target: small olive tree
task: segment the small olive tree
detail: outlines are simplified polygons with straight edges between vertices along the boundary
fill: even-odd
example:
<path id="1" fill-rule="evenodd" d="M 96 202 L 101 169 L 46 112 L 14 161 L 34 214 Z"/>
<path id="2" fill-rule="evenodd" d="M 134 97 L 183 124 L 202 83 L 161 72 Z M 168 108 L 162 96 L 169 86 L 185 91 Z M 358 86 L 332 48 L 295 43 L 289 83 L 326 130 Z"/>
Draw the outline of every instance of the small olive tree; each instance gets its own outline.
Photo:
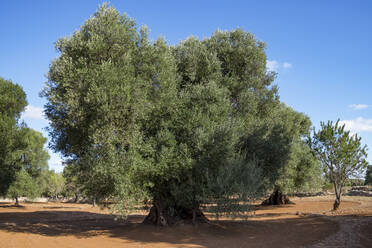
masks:
<path id="1" fill-rule="evenodd" d="M 31 177 L 29 173 L 23 169 L 19 170 L 21 171 L 16 172 L 16 177 L 15 179 L 10 186 L 7 193 L 7 196 L 11 198 L 15 199 L 15 205 L 19 207 L 19 197 L 27 197 L 31 199 L 37 198 L 38 194 L 38 186 L 35 180 Z"/>
<path id="2" fill-rule="evenodd" d="M 314 133 L 312 139 L 310 139 L 310 143 L 312 150 L 321 162 L 324 169 L 325 173 L 329 175 L 335 190 L 336 198 L 333 209 L 337 210 L 340 204 L 342 191 L 342 187 L 344 186 L 347 179 L 361 172 L 368 164 L 366 160 L 367 154 L 367 147 L 361 145 L 361 139 L 357 134 L 353 135 L 348 131 L 345 130 L 345 125 L 341 125 L 338 120 L 334 125 L 332 121 L 328 121 L 327 123 L 321 122 L 321 128 L 317 133 L 314 129 Z"/>

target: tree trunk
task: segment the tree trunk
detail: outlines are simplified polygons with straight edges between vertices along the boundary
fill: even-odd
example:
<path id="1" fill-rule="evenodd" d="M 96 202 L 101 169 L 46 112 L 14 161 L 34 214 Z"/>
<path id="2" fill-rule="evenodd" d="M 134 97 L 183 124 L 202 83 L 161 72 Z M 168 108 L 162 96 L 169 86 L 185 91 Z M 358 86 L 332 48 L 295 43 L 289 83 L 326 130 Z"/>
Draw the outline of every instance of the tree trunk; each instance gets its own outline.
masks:
<path id="1" fill-rule="evenodd" d="M 337 210 L 338 209 L 341 202 L 342 187 L 338 185 L 334 184 L 336 199 L 333 206 L 333 210 Z"/>
<path id="2" fill-rule="evenodd" d="M 19 206 L 19 201 L 18 197 L 15 197 L 16 203 L 15 201 L 15 206 Z"/>
<path id="3" fill-rule="evenodd" d="M 161 226 L 170 226 L 180 224 L 191 224 L 195 225 L 197 223 L 208 223 L 209 221 L 202 212 L 199 207 L 195 208 L 175 207 L 166 206 L 163 201 L 154 201 L 153 205 L 151 208 L 149 213 L 143 222 L 143 223 L 156 225 Z"/>
<path id="4" fill-rule="evenodd" d="M 75 194 L 74 203 L 77 203 L 78 201 L 79 196 L 76 192 Z"/>
<path id="5" fill-rule="evenodd" d="M 277 189 L 270 195 L 270 197 L 269 198 L 263 201 L 261 205 L 279 205 L 290 204 L 294 204 L 294 202 L 290 201 L 290 200 L 287 195 L 284 194 Z"/>
<path id="6" fill-rule="evenodd" d="M 196 210 L 197 209 L 193 208 L 192 213 L 193 214 L 192 217 L 192 224 L 195 225 L 196 223 Z"/>

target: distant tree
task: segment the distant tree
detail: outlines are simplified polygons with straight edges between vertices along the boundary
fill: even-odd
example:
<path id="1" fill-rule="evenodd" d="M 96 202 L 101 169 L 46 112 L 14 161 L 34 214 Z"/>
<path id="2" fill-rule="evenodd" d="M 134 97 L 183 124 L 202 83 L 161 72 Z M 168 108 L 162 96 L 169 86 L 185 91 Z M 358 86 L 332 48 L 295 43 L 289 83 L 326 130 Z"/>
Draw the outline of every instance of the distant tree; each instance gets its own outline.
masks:
<path id="1" fill-rule="evenodd" d="M 372 185 L 372 165 L 368 165 L 366 172 L 365 180 L 364 184 L 365 182 L 365 185 Z"/>
<path id="2" fill-rule="evenodd" d="M 40 175 L 36 179 L 36 181 L 39 187 L 39 195 L 43 197 L 50 197 L 49 184 L 50 179 L 49 181 L 50 174 L 49 170 L 43 170 Z"/>
<path id="3" fill-rule="evenodd" d="M 27 104 L 25 94 L 20 86 L 4 79 L 0 78 L 0 194 L 5 195 L 10 194 L 14 196 L 18 194 L 34 196 L 35 194 L 34 187 L 30 191 L 24 190 L 23 186 L 34 186 L 29 183 L 29 178 L 24 174 L 27 173 L 34 180 L 40 176 L 42 170 L 47 170 L 49 156 L 44 147 L 46 140 L 41 133 L 29 128 L 23 123 L 19 121 L 21 113 Z"/>
<path id="4" fill-rule="evenodd" d="M 350 178 L 346 181 L 345 186 L 347 186 L 351 187 L 356 186 L 363 186 L 365 184 L 365 180 L 360 178 Z"/>
<path id="5" fill-rule="evenodd" d="M 256 148 L 260 153 L 254 152 L 255 155 L 264 159 L 267 177 L 269 179 L 266 187 L 274 192 L 262 204 L 276 205 L 291 203 L 291 202 L 286 194 L 304 190 L 307 191 L 319 189 L 321 178 L 321 171 L 318 159 L 312 154 L 310 149 L 305 144 L 304 139 L 310 132 L 310 128 L 311 122 L 308 116 L 302 113 L 297 112 L 281 103 L 279 110 L 274 109 L 272 116 L 273 120 L 267 122 L 275 126 L 269 136 L 264 147 L 263 145 L 260 150 Z"/>
<path id="6" fill-rule="evenodd" d="M 336 196 L 336 198 L 333 209 L 337 210 L 341 202 L 342 188 L 345 184 L 348 178 L 361 172 L 367 165 L 366 156 L 367 158 L 366 146 L 362 146 L 361 139 L 357 134 L 351 136 L 350 131 L 345 131 L 345 125 L 340 125 L 338 120 L 334 125 L 332 121 L 328 121 L 328 123 L 321 122 L 321 129 L 317 132 L 314 130 L 313 136 L 310 140 L 311 149 L 321 162 L 325 173 L 329 175 L 330 179 L 333 184 Z"/>
<path id="7" fill-rule="evenodd" d="M 84 193 L 84 184 L 78 180 L 82 179 L 78 175 L 79 171 L 77 169 L 78 167 L 71 164 L 68 164 L 64 167 L 63 172 L 63 176 L 65 180 L 65 192 L 67 196 L 74 196 L 74 203 L 78 202 L 79 198 L 85 196 Z"/>
<path id="8" fill-rule="evenodd" d="M 47 140 L 41 133 L 37 131 L 30 128 L 23 127 L 22 131 L 23 135 L 23 141 L 26 145 L 24 149 L 22 150 L 21 154 L 21 158 L 22 166 L 34 179 L 40 176 L 43 171 L 48 171 L 48 161 L 50 157 L 47 150 L 44 147 Z"/>
<path id="9" fill-rule="evenodd" d="M 11 183 L 16 179 L 16 174 L 21 168 L 22 151 L 26 146 L 23 137 L 24 133 L 21 130 L 23 124 L 19 122 L 20 115 L 27 104 L 25 94 L 21 87 L 17 84 L 13 84 L 11 81 L 0 78 L 0 195 L 4 195 L 6 194 Z"/>
<path id="10" fill-rule="evenodd" d="M 64 189 L 65 185 L 65 180 L 63 177 L 62 173 L 57 173 L 52 170 L 50 172 L 50 179 L 49 190 L 51 193 L 52 198 L 56 199 L 60 196 Z"/>
<path id="11" fill-rule="evenodd" d="M 39 177 L 37 181 L 39 182 L 41 190 L 41 194 L 46 197 L 49 197 L 54 199 L 58 199 L 63 193 L 65 189 L 65 179 L 62 174 L 63 173 L 57 173 L 53 170 L 45 170 L 47 171 L 43 171 L 42 175 Z"/>
<path id="12" fill-rule="evenodd" d="M 292 144 L 289 161 L 286 165 L 282 167 L 279 177 L 275 184 L 280 191 L 284 193 L 307 192 L 315 192 L 321 190 L 324 180 L 322 174 L 322 170 L 320 165 L 320 161 L 311 153 L 311 151 L 305 142 L 301 140 L 298 140 Z"/>
<path id="13" fill-rule="evenodd" d="M 42 182 L 43 173 L 48 171 L 48 161 L 50 157 L 44 146 L 46 142 L 46 138 L 43 137 L 41 133 L 25 126 L 24 126 L 19 129 L 19 135 L 23 145 L 22 149 L 18 149 L 17 157 L 15 157 L 17 164 L 20 168 L 21 174 L 18 180 L 22 180 L 25 182 L 16 182 L 18 188 L 18 192 L 23 192 L 24 196 L 28 196 L 29 198 L 33 198 L 42 194 L 44 184 Z M 26 186 L 30 186 L 30 189 L 28 191 L 22 189 L 21 185 Z M 15 194 L 14 187 L 9 189 L 13 195 Z M 23 174 L 28 173 L 27 177 Z M 32 183 L 28 181 L 31 179 Z"/>
<path id="14" fill-rule="evenodd" d="M 19 170 L 21 171 L 16 172 L 16 176 L 15 179 L 10 186 L 7 193 L 7 196 L 11 198 L 15 199 L 16 202 L 15 205 L 19 206 L 19 197 L 27 197 L 31 199 L 32 199 L 38 196 L 39 191 L 37 190 L 39 189 L 37 184 L 35 180 L 23 169 Z"/>

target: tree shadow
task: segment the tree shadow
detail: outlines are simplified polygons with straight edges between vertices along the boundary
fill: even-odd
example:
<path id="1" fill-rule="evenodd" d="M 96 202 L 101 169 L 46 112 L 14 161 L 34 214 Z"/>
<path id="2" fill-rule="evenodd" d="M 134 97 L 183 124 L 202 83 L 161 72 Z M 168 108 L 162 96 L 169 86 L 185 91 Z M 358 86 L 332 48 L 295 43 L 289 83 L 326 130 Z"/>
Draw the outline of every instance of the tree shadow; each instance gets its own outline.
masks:
<path id="1" fill-rule="evenodd" d="M 73 235 L 79 237 L 87 237 L 97 235 L 102 231 L 107 231 L 127 224 L 121 220 L 115 221 L 115 215 L 100 214 L 81 211 L 47 211 L 25 212 L 12 212 L 0 213 L 0 230 L 5 230 L 11 232 L 31 233 L 49 236 L 58 236 Z"/>
<path id="2" fill-rule="evenodd" d="M 251 205 L 252 209 L 257 211 L 258 210 L 273 210 L 283 208 L 289 208 L 296 207 L 296 204 L 290 204 L 274 205 L 267 205 L 257 204 L 253 204 L 255 205 Z"/>
<path id="3" fill-rule="evenodd" d="M 230 208 L 238 210 L 242 212 L 246 211 L 249 212 L 261 210 L 273 210 L 283 208 L 289 208 L 297 206 L 294 204 L 273 205 L 271 205 L 253 204 L 245 203 L 238 203 L 236 204 L 230 204 Z M 213 214 L 217 212 L 223 212 L 223 209 L 219 208 L 215 205 L 207 205 L 202 207 L 202 211 L 210 213 Z"/>
<path id="4" fill-rule="evenodd" d="M 7 205 L 3 204 L 5 205 L 0 205 L 0 208 L 16 209 L 18 209 L 24 208 L 26 207 L 22 205 L 18 205 L 12 204 L 13 205 L 5 204 Z"/>
<path id="5" fill-rule="evenodd" d="M 46 210 L 33 212 L 12 212 L 0 213 L 0 230 L 9 232 L 37 234 L 52 237 L 71 235 L 80 238 L 85 238 L 103 235 L 132 242 L 139 242 L 143 244 L 166 243 L 172 246 L 198 245 L 204 247 L 244 247 L 248 246 L 257 247 L 296 247 L 316 242 L 330 235 L 338 230 L 338 225 L 330 219 L 317 216 L 309 216 L 300 218 L 267 220 L 250 219 L 250 221 L 213 221 L 209 224 L 200 224 L 196 226 L 188 225 L 169 227 L 158 227 L 150 225 L 141 224 L 145 215 L 132 215 L 126 220 L 115 220 L 115 215 L 102 214 L 80 211 L 52 211 Z M 276 217 L 274 214 L 263 214 L 262 216 Z"/>
<path id="6" fill-rule="evenodd" d="M 60 206 L 44 206 L 41 208 L 46 209 L 83 209 L 78 207 L 73 206 L 75 207 Z"/>

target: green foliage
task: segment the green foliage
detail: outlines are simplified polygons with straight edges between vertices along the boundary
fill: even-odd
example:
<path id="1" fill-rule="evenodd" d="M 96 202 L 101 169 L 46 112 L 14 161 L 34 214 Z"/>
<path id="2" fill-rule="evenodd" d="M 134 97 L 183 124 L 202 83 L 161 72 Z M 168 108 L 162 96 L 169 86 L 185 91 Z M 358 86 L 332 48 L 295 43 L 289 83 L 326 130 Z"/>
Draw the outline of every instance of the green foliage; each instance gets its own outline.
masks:
<path id="1" fill-rule="evenodd" d="M 323 191 L 332 191 L 333 189 L 333 184 L 331 182 L 325 181 L 322 188 Z"/>
<path id="2" fill-rule="evenodd" d="M 312 153 L 304 140 L 305 137 L 309 135 L 311 122 L 308 116 L 302 113 L 296 112 L 289 107 L 283 106 L 277 119 L 281 120 L 280 124 L 282 125 L 279 135 L 283 135 L 282 142 L 278 142 L 273 144 L 282 144 L 282 149 L 281 156 L 277 156 L 278 159 L 282 158 L 282 163 L 284 163 L 277 172 L 278 173 L 276 181 L 274 183 L 274 190 L 278 190 L 283 193 L 306 192 L 315 192 L 321 189 L 322 181 L 322 172 L 319 161 Z"/>
<path id="3" fill-rule="evenodd" d="M 39 195 L 43 195 L 44 197 L 48 197 L 56 199 L 61 196 L 65 193 L 65 179 L 62 174 L 63 173 L 57 173 L 53 170 L 43 170 L 41 174 L 36 180 L 38 182 L 39 188 Z"/>
<path id="4" fill-rule="evenodd" d="M 322 172 L 319 160 L 311 153 L 310 149 L 303 140 L 298 140 L 292 144 L 290 156 L 288 163 L 279 171 L 279 177 L 275 184 L 275 187 L 284 193 L 307 192 L 317 192 L 321 190 L 324 183 Z"/>
<path id="5" fill-rule="evenodd" d="M 30 128 L 24 126 L 19 129 L 19 133 L 21 141 L 23 145 L 22 149 L 19 149 L 18 153 L 16 158 L 18 162 L 17 164 L 22 172 L 22 176 L 22 180 L 30 180 L 23 175 L 26 172 L 30 178 L 31 176 L 32 184 L 32 192 L 25 196 L 33 197 L 41 195 L 44 189 L 44 186 L 49 184 L 49 182 L 44 183 L 43 180 L 44 174 L 48 172 L 48 161 L 50 157 L 44 146 L 47 139 L 43 137 L 41 133 Z"/>
<path id="6" fill-rule="evenodd" d="M 79 171 L 77 171 L 78 167 L 71 164 L 68 164 L 64 166 L 63 174 L 62 174 L 65 181 L 65 186 L 64 191 L 66 196 L 69 197 L 75 196 L 75 201 L 78 201 L 79 197 L 81 197 L 85 195 L 84 190 L 84 185 L 79 181 L 80 177 L 78 175 Z"/>
<path id="7" fill-rule="evenodd" d="M 23 135 L 23 139 L 26 145 L 26 146 L 22 151 L 22 158 L 21 160 L 23 168 L 34 178 L 39 177 L 43 171 L 48 170 L 48 161 L 50 157 L 48 153 L 45 149 L 44 146 L 47 140 L 41 133 L 30 128 L 25 127 L 22 129 Z"/>
<path id="8" fill-rule="evenodd" d="M 345 185 L 346 186 L 350 187 L 357 186 L 363 186 L 365 184 L 363 179 L 355 178 L 350 178 L 346 180 Z"/>
<path id="9" fill-rule="evenodd" d="M 60 196 L 64 189 L 65 185 L 65 180 L 62 174 L 63 173 L 55 173 L 53 170 L 49 172 L 50 174 L 49 181 L 49 185 L 48 189 L 50 193 L 50 196 L 54 198 L 58 198 Z"/>
<path id="10" fill-rule="evenodd" d="M 214 203 L 214 207 L 210 206 L 209 212 L 214 213 L 217 219 L 222 215 L 226 215 L 234 218 L 237 217 L 247 217 L 246 212 L 251 210 L 252 201 L 262 197 L 262 171 L 257 167 L 257 163 L 254 161 L 247 163 L 241 159 L 237 159 L 231 162 L 232 166 L 226 167 L 221 167 L 216 179 L 212 176 L 207 177 L 207 182 L 205 190 L 209 190 L 209 194 L 205 194 L 206 199 L 201 199 L 201 202 L 206 203 Z"/>
<path id="11" fill-rule="evenodd" d="M 305 145 L 303 138 L 309 134 L 311 123 L 309 117 L 302 113 L 297 112 L 284 104 L 271 107 L 269 114 L 261 120 L 262 124 L 247 137 L 246 136 L 245 144 L 249 153 L 257 158 L 264 173 L 266 181 L 265 188 L 271 190 L 278 190 L 284 193 L 291 193 L 295 191 L 308 190 L 313 187 L 317 188 L 321 174 L 317 160 Z"/>
<path id="12" fill-rule="evenodd" d="M 315 130 L 310 144 L 314 153 L 321 162 L 325 173 L 329 176 L 331 181 L 334 185 L 336 196 L 336 200 L 334 209 L 337 209 L 339 204 L 342 191 L 342 188 L 351 176 L 355 176 L 363 170 L 368 164 L 366 160 L 367 154 L 366 150 L 367 150 L 366 146 L 362 146 L 361 139 L 357 134 L 351 136 L 350 131 L 345 131 L 345 125 L 340 126 L 338 120 L 334 125 L 332 121 L 328 121 L 328 123 L 321 122 L 321 128 L 317 133 Z"/>
<path id="13" fill-rule="evenodd" d="M 39 192 L 38 189 L 39 189 L 37 184 L 35 180 L 23 169 L 22 169 L 16 172 L 16 176 L 14 181 L 13 181 L 8 190 L 7 195 L 9 197 L 15 199 L 19 197 L 28 197 L 29 199 L 33 199 L 37 197 Z"/>
<path id="14" fill-rule="evenodd" d="M 20 113 L 22 112 L 27 104 L 25 94 L 20 86 L 16 84 L 14 84 L 10 81 L 0 78 L 0 194 L 5 195 L 10 185 L 16 178 L 16 172 L 20 170 L 21 166 L 21 154 L 26 145 L 23 139 L 23 131 L 21 130 L 22 124 L 19 124 Z"/>
<path id="15" fill-rule="evenodd" d="M 10 80 L 5 80 L 2 78 L 0 78 L 0 96 L 1 94 L 0 103 L 0 112 L 2 119 L 7 117 L 11 119 L 14 124 L 20 118 L 20 114 L 24 109 L 27 104 L 26 100 L 26 96 L 24 92 L 21 87 L 17 84 L 12 83 Z"/>
<path id="16" fill-rule="evenodd" d="M 24 148 L 20 152 L 21 159 L 20 164 L 21 167 L 31 178 L 36 187 L 33 191 L 33 195 L 41 196 L 49 183 L 44 181 L 45 174 L 48 173 L 48 161 L 50 157 L 44 146 L 47 139 L 43 137 L 41 133 L 30 128 L 22 127 L 21 131 L 22 135 L 22 139 L 24 143 Z"/>
<path id="17" fill-rule="evenodd" d="M 0 194 L 5 195 L 9 195 L 13 197 L 20 196 L 36 197 L 37 193 L 38 184 L 34 183 L 44 170 L 47 170 L 49 155 L 44 148 L 46 140 L 41 133 L 29 128 L 23 123 L 19 123 L 20 114 L 24 109 L 27 104 L 25 94 L 20 86 L 4 79 L 0 78 L 0 168 Z"/>
<path id="18" fill-rule="evenodd" d="M 365 185 L 372 185 L 372 165 L 368 165 L 366 172 L 365 181 Z"/>
<path id="19" fill-rule="evenodd" d="M 345 131 L 345 125 L 340 126 L 338 120 L 334 125 L 330 120 L 326 125 L 323 121 L 321 124 L 321 130 L 314 133 L 311 145 L 314 152 L 321 162 L 326 173 L 329 173 L 332 182 L 342 185 L 350 176 L 356 176 L 358 172 L 364 169 L 367 165 L 366 156 L 367 158 L 366 146 L 361 146 L 361 138 L 356 134 L 351 136 L 350 131 Z"/>
<path id="20" fill-rule="evenodd" d="M 168 209 L 170 215 L 177 215 L 178 208 L 194 209 L 213 200 L 227 212 L 227 206 L 235 206 L 233 197 L 245 202 L 254 199 L 266 187 L 278 178 L 278 170 L 288 162 L 293 141 L 297 141 L 306 131 L 309 121 L 307 117 L 279 103 L 276 86 L 271 85 L 276 75 L 266 70 L 266 57 L 263 43 L 255 39 L 253 35 L 240 29 L 229 32 L 216 31 L 210 38 L 201 41 L 192 37 L 173 47 L 168 46 L 161 38 L 150 44 L 146 27 L 137 31 L 135 21 L 104 4 L 83 26 L 70 37 L 60 39 L 55 45 L 60 54 L 52 63 L 48 75 L 48 81 L 42 93 L 48 102 L 45 107 L 47 116 L 51 123 L 50 132 L 53 148 L 66 156 L 70 172 L 66 171 L 67 182 L 83 190 L 86 195 L 98 199 L 112 198 L 117 204 L 115 208 L 125 214 L 128 209 L 150 198 L 154 204 L 160 203 Z"/>

